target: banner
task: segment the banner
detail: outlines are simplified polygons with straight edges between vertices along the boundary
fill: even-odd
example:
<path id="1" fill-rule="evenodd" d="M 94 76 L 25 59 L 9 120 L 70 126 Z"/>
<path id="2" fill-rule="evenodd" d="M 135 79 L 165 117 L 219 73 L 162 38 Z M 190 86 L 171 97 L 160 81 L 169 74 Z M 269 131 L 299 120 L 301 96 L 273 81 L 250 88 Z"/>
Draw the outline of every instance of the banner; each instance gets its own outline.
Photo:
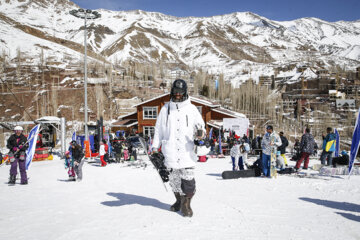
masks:
<path id="1" fill-rule="evenodd" d="M 338 157 L 340 152 L 340 136 L 336 128 L 334 130 L 336 136 L 336 140 L 335 153 L 335 157 Z"/>
<path id="2" fill-rule="evenodd" d="M 355 160 L 358 153 L 359 146 L 360 140 L 360 120 L 359 122 L 360 114 L 360 109 L 359 107 L 358 115 L 356 121 L 352 139 L 351 149 L 350 152 L 349 171 L 349 176 L 351 175 L 351 171 L 352 171 Z"/>
<path id="3" fill-rule="evenodd" d="M 112 155 L 112 146 L 110 140 L 110 132 L 107 133 L 108 137 L 107 139 L 108 151 L 108 156 L 111 157 Z"/>
<path id="4" fill-rule="evenodd" d="M 72 136 L 72 141 L 76 141 L 76 132 L 75 130 Z"/>
<path id="5" fill-rule="evenodd" d="M 27 140 L 29 145 L 28 149 L 26 151 L 26 161 L 25 166 L 26 164 L 26 170 L 28 170 L 34 156 L 35 152 L 36 145 L 37 139 L 39 132 L 40 128 L 40 124 L 38 124 L 31 130 L 28 136 L 28 140 Z"/>
<path id="6" fill-rule="evenodd" d="M 209 132 L 209 139 L 212 139 L 212 135 L 213 129 L 212 127 Z"/>
<path id="7" fill-rule="evenodd" d="M 221 141 L 222 133 L 221 135 L 221 130 L 220 128 L 219 135 L 219 154 L 222 154 L 222 150 Z"/>

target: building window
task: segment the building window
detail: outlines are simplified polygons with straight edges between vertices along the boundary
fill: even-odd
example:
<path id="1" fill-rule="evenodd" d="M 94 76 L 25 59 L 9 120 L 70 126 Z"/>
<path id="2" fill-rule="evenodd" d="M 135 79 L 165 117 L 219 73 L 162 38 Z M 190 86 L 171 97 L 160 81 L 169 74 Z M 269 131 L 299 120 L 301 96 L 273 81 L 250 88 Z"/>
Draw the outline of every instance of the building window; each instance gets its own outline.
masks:
<path id="1" fill-rule="evenodd" d="M 156 127 L 150 126 L 144 126 L 143 129 L 144 136 L 149 136 L 153 137 L 154 136 L 155 128 Z"/>
<path id="2" fill-rule="evenodd" d="M 157 117 L 157 107 L 143 107 L 143 119 L 156 119 Z"/>
<path id="3" fill-rule="evenodd" d="M 196 106 L 198 110 L 200 113 L 201 115 L 202 113 L 202 106 Z"/>

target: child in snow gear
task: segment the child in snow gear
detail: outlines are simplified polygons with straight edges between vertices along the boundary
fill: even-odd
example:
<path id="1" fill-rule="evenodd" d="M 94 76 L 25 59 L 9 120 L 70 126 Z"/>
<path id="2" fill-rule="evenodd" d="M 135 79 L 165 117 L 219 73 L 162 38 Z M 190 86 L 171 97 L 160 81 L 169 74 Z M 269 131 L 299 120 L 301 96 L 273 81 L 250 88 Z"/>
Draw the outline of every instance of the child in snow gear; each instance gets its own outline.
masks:
<path id="1" fill-rule="evenodd" d="M 69 181 L 73 181 L 77 180 L 75 178 L 74 163 L 74 159 L 73 161 L 71 154 L 70 156 L 70 151 L 66 151 L 65 154 L 65 169 L 69 169 L 68 170 Z"/>
<path id="2" fill-rule="evenodd" d="M 197 157 L 194 151 L 194 138 L 202 139 L 205 135 L 205 125 L 201 115 L 197 108 L 191 103 L 187 91 L 187 86 L 185 81 L 181 79 L 176 79 L 171 87 L 170 102 L 165 104 L 162 108 L 156 121 L 154 138 L 153 143 L 153 152 L 157 152 L 160 146 L 165 159 L 164 163 L 169 171 L 169 182 L 176 198 L 176 203 L 169 209 L 175 211 L 179 211 L 179 200 L 180 202 L 180 210 L 184 216 L 192 217 L 193 213 L 190 204 L 191 200 L 195 193 L 195 189 L 194 168 Z M 198 132 L 202 131 L 202 136 L 193 136 Z"/>
<path id="3" fill-rule="evenodd" d="M 82 171 L 82 167 L 84 163 L 85 159 L 84 157 L 85 155 L 81 146 L 79 145 L 74 141 L 72 141 L 70 150 L 74 163 L 74 170 L 76 174 L 77 178 L 77 181 L 81 181 L 83 176 Z"/>
<path id="4" fill-rule="evenodd" d="M 26 145 L 27 139 L 22 133 L 24 129 L 20 126 L 16 126 L 14 129 L 15 133 L 10 136 L 7 142 L 7 146 L 10 150 L 8 155 L 11 163 L 10 173 L 9 184 L 15 184 L 16 180 L 17 170 L 17 166 L 19 165 L 21 180 L 21 184 L 28 184 L 25 162 L 26 157 L 26 153 L 25 152 L 28 147 L 28 143 Z"/>
<path id="5" fill-rule="evenodd" d="M 103 139 L 100 143 L 99 154 L 101 163 L 101 167 L 105 167 L 107 164 L 105 160 L 106 148 L 105 149 L 106 141 L 104 140 Z"/>

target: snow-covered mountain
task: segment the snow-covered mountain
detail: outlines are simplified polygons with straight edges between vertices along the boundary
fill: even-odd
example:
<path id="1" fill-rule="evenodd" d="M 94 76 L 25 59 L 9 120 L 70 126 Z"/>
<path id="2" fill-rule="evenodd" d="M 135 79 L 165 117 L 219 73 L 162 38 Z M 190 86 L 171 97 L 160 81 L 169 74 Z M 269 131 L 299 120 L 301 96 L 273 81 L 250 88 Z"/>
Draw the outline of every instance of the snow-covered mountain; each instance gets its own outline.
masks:
<path id="1" fill-rule="evenodd" d="M 315 18 L 304 18 L 291 21 L 274 21 L 250 12 L 239 12 L 225 15 L 210 17 L 193 17 L 181 18 L 154 12 L 134 11 L 112 11 L 100 9 L 101 18 L 96 20 L 88 21 L 88 41 L 91 57 L 104 58 L 110 61 L 123 61 L 130 60 L 144 62 L 170 62 L 181 63 L 190 67 L 201 67 L 212 73 L 225 73 L 225 78 L 233 80 L 244 80 L 261 75 L 271 75 L 275 66 L 298 62 L 311 62 L 322 66 L 338 65 L 350 67 L 358 66 L 360 61 L 360 20 L 352 22 L 328 22 Z M 12 57 L 16 56 L 18 50 L 29 56 L 39 56 L 42 47 L 46 57 L 53 57 L 61 60 L 66 56 L 81 57 L 83 50 L 82 46 L 84 41 L 83 30 L 84 21 L 69 14 L 70 10 L 78 8 L 76 4 L 68 0 L 0 0 L 0 48 Z"/>

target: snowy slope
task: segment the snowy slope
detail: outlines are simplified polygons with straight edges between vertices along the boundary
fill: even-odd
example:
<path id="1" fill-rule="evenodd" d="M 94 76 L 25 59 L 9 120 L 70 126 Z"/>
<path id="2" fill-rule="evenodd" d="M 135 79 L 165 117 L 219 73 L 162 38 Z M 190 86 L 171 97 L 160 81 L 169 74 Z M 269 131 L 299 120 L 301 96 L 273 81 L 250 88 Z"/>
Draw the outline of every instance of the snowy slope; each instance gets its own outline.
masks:
<path id="1" fill-rule="evenodd" d="M 352 69 L 360 63 L 360 21 L 348 22 L 328 22 L 315 18 L 304 18 L 291 21 L 274 21 L 250 12 L 241 12 L 218 16 L 208 17 L 194 17 L 180 18 L 159 13 L 138 10 L 134 11 L 113 11 L 98 9 L 102 16 L 100 19 L 88 21 L 88 39 L 89 49 L 111 61 L 121 61 L 132 60 L 142 62 L 169 62 L 185 64 L 190 67 L 203 68 L 213 73 L 225 73 L 225 78 L 236 82 L 258 77 L 262 73 L 267 73 L 276 66 L 294 62 L 316 61 L 327 66 L 335 64 L 347 66 Z M 76 18 L 69 14 L 70 10 L 78 8 L 75 4 L 68 0 L 30 0 L 16 1 L 0 0 L 0 48 L 12 57 L 16 56 L 17 49 L 37 56 L 41 46 L 48 56 L 54 56 L 61 60 L 63 57 L 62 53 L 82 55 L 80 47 L 83 43 L 83 20 Z M 254 73 L 252 76 L 242 75 L 244 69 Z M 34 34 L 34 30 L 24 29 L 25 27 L 40 31 Z M 44 37 L 40 33 L 48 36 L 44 43 Z M 63 43 L 61 39 L 68 41 Z"/>
<path id="2" fill-rule="evenodd" d="M 276 179 L 254 178 L 231 180 L 221 180 L 221 171 L 231 169 L 230 159 L 210 159 L 205 163 L 198 163 L 196 170 L 197 191 L 192 203 L 194 214 L 193 218 L 184 218 L 180 214 L 167 211 L 174 200 L 172 193 L 165 191 L 154 171 L 150 166 L 145 169 L 131 167 L 124 164 L 111 164 L 103 169 L 96 164 L 84 163 L 84 178 L 82 182 L 66 182 L 67 176 L 62 160 L 55 156 L 54 161 L 34 162 L 28 172 L 29 178 L 29 185 L 24 186 L 17 184 L 13 186 L 6 185 L 10 166 L 0 167 L 0 239 L 20 239 L 33 240 L 52 239 L 56 240 L 87 239 L 91 240 L 106 239 L 225 239 L 349 239 L 360 239 L 360 211 L 359 176 L 345 177 L 325 177 L 317 179 L 281 176 Z"/>

